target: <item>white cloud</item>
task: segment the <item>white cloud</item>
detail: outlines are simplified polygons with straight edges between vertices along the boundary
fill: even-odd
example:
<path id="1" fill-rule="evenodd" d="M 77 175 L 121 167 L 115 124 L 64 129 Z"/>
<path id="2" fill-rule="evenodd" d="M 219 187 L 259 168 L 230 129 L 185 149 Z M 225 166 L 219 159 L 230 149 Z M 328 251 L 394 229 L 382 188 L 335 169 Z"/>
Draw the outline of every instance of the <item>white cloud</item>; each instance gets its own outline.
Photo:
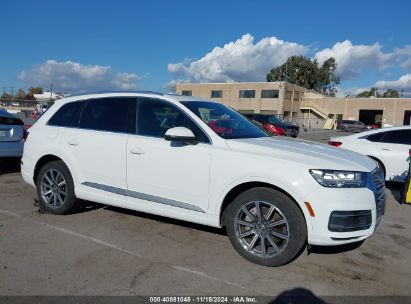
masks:
<path id="1" fill-rule="evenodd" d="M 371 45 L 353 45 L 351 41 L 347 40 L 342 42 L 338 42 L 331 48 L 326 48 L 316 53 L 314 57 L 318 60 L 319 64 L 321 64 L 326 60 L 331 57 L 335 58 L 337 63 L 337 69 L 336 73 L 340 76 L 342 80 L 347 79 L 354 79 L 362 71 L 368 69 L 382 69 L 388 66 L 389 61 L 393 59 L 394 55 L 393 53 L 385 53 L 381 51 L 382 46 L 378 43 Z"/>
<path id="2" fill-rule="evenodd" d="M 395 89 L 399 91 L 403 90 L 406 94 L 410 94 L 411 92 L 411 74 L 405 74 L 398 79 L 393 81 L 380 80 L 375 83 L 374 86 L 380 89 Z"/>
<path id="3" fill-rule="evenodd" d="M 401 64 L 401 68 L 402 67 L 408 70 L 411 70 L 411 59 L 409 59 L 405 61 Z"/>
<path id="4" fill-rule="evenodd" d="M 411 68 L 411 46 L 409 45 L 402 48 L 397 48 L 390 52 L 382 52 L 382 46 L 378 42 L 371 45 L 354 45 L 349 39 L 342 42 L 338 42 L 331 48 L 326 48 L 316 53 L 314 57 L 321 64 L 330 57 L 336 58 L 337 64 L 337 69 L 336 73 L 340 76 L 342 80 L 349 79 L 353 79 L 357 78 L 358 74 L 366 70 L 382 70 L 394 64 L 394 63 L 403 61 L 401 66 L 405 68 Z"/>
<path id="5" fill-rule="evenodd" d="M 44 63 L 35 65 L 29 69 L 21 72 L 18 77 L 30 85 L 48 87 L 51 81 L 55 85 L 57 90 L 73 92 L 80 92 L 98 90 L 124 90 L 135 89 L 137 86 L 136 82 L 141 78 L 133 73 L 113 73 L 110 66 L 90 65 L 86 65 L 76 62 L 71 61 L 59 62 L 55 60 L 48 60 Z"/>
<path id="6" fill-rule="evenodd" d="M 167 70 L 178 79 L 179 82 L 185 81 L 194 82 L 218 82 L 247 81 L 265 81 L 265 76 L 268 72 L 270 68 L 284 63 L 289 56 L 296 55 L 303 55 L 308 51 L 307 47 L 296 43 L 287 42 L 273 37 L 264 38 L 254 44 L 254 37 L 249 34 L 245 34 L 240 39 L 226 44 L 222 47 L 216 47 L 210 52 L 200 59 L 194 61 L 186 59 L 178 63 L 170 63 Z M 172 84 L 177 81 L 175 80 L 169 83 Z"/>

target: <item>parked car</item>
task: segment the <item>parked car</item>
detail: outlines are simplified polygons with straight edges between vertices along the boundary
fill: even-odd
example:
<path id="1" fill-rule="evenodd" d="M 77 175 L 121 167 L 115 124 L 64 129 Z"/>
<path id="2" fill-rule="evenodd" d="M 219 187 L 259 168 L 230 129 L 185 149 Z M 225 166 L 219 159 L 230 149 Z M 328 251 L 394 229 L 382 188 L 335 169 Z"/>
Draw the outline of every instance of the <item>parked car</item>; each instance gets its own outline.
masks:
<path id="1" fill-rule="evenodd" d="M 5 110 L 0 109 L 0 158 L 8 157 L 21 158 L 23 154 L 24 140 L 25 131 L 24 128 L 24 124 L 22 120 L 13 114 L 9 113 Z"/>
<path id="2" fill-rule="evenodd" d="M 296 138 L 299 133 L 299 126 L 282 120 L 275 115 L 259 114 L 246 114 L 246 116 L 262 124 L 265 129 L 269 132 L 280 136 L 284 135 L 289 136 Z"/>
<path id="3" fill-rule="evenodd" d="M 369 156 L 378 162 L 379 166 L 384 174 L 387 181 L 405 181 L 408 170 L 408 165 L 407 158 L 409 154 L 409 149 L 411 149 L 411 126 L 405 126 L 401 127 L 393 127 L 373 130 L 349 136 L 337 137 L 330 138 L 329 144 L 338 147 L 343 148 Z"/>
<path id="4" fill-rule="evenodd" d="M 81 206 L 82 199 L 216 227 L 225 226 L 232 245 L 243 257 L 255 263 L 268 266 L 278 266 L 292 261 L 307 244 L 322 245 L 337 245 L 361 241 L 373 234 L 383 215 L 385 202 L 384 186 L 373 160 L 359 154 L 307 141 L 297 141 L 282 137 L 270 137 L 238 113 L 220 103 L 195 97 L 136 92 L 130 93 L 106 93 L 75 96 L 59 100 L 31 127 L 25 146 L 21 172 L 25 181 L 36 188 L 41 206 L 53 215 L 73 212 Z M 209 121 L 228 120 L 231 132 L 214 131 Z"/>
<path id="5" fill-rule="evenodd" d="M 368 127 L 363 123 L 361 121 L 351 120 L 341 120 L 341 121 L 337 123 L 337 125 L 336 129 L 341 131 L 348 132 L 361 132 L 369 130 L 369 127 Z"/>

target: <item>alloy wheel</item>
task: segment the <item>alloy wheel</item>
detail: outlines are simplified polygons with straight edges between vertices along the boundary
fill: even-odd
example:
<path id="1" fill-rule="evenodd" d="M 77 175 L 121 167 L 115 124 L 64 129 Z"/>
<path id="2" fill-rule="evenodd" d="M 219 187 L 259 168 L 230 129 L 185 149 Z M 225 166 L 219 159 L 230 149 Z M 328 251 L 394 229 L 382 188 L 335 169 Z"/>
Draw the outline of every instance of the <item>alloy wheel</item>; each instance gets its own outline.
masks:
<path id="1" fill-rule="evenodd" d="M 50 169 L 44 173 L 41 179 L 41 194 L 44 201 L 50 208 L 54 209 L 61 208 L 64 204 L 66 200 L 67 194 L 67 190 L 66 181 L 63 175 L 59 170 L 54 169 Z"/>
<path id="2" fill-rule="evenodd" d="M 236 236 L 241 245 L 249 252 L 256 255 L 266 257 L 271 257 L 277 255 L 282 252 L 288 243 L 289 233 L 288 223 L 284 215 L 276 206 L 271 203 L 263 201 L 251 201 L 242 206 L 242 208 L 237 212 L 234 224 L 235 226 Z"/>

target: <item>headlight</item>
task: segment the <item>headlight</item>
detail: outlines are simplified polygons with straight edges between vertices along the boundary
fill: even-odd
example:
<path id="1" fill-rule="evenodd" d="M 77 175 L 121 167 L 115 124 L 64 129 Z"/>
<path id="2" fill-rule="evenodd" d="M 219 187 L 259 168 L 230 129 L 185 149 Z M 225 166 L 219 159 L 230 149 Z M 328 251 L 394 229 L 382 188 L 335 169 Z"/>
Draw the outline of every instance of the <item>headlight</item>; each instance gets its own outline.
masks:
<path id="1" fill-rule="evenodd" d="M 364 172 L 342 171 L 328 170 L 312 169 L 308 171 L 311 172 L 310 173 L 318 183 L 325 187 L 344 188 L 357 188 L 366 187 L 367 181 L 367 174 Z"/>

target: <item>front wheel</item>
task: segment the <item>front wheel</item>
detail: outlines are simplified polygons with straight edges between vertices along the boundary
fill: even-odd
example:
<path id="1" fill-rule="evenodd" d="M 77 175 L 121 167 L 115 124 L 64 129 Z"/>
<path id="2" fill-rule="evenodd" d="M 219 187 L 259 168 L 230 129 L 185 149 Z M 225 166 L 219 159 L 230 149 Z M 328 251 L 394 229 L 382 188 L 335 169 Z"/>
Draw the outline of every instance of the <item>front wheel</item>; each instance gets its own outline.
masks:
<path id="1" fill-rule="evenodd" d="M 266 266 L 279 266 L 288 263 L 298 256 L 301 252 L 306 243 L 307 235 L 306 223 L 302 213 L 294 201 L 281 192 L 273 189 L 263 187 L 259 187 L 244 192 L 237 197 L 227 208 L 225 215 L 225 223 L 230 241 L 235 250 L 246 259 L 254 263 Z"/>
<path id="2" fill-rule="evenodd" d="M 71 213 L 77 210 L 79 206 L 79 202 L 76 197 L 74 191 L 74 185 L 72 177 L 68 168 L 62 161 L 54 161 L 49 163 L 48 163 L 41 168 L 36 181 L 36 186 L 40 204 L 43 209 L 50 213 L 59 215 Z"/>

